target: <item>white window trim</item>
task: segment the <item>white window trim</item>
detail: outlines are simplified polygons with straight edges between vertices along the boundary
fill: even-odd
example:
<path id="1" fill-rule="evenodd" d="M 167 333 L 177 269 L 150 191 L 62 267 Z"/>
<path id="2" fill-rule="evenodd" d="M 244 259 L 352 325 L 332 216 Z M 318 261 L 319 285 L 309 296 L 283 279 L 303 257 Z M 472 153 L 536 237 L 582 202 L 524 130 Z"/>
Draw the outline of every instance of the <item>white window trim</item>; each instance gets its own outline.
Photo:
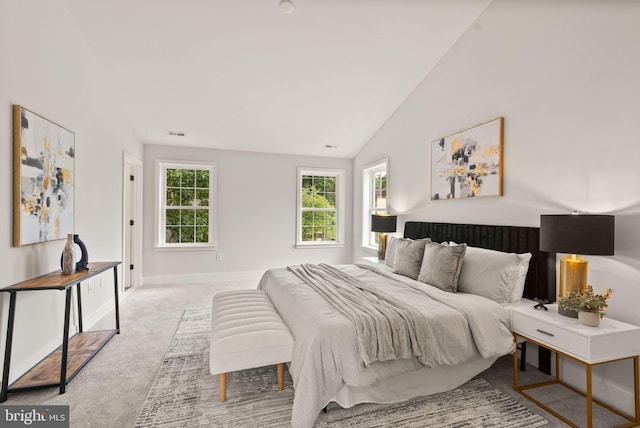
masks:
<path id="1" fill-rule="evenodd" d="M 163 251 L 172 250 L 170 251 L 216 250 L 217 244 L 217 164 L 210 162 L 203 162 L 164 160 L 157 159 L 156 162 L 156 210 L 155 245 L 154 250 Z M 165 236 L 165 211 L 166 185 L 165 181 L 166 177 L 165 171 L 169 168 L 186 169 L 192 168 L 197 169 L 207 169 L 210 171 L 209 178 L 209 243 L 165 243 L 163 236 Z"/>
<path id="2" fill-rule="evenodd" d="M 297 187 L 296 240 L 296 248 L 317 248 L 340 247 L 344 247 L 345 209 L 345 205 L 344 201 L 345 195 L 345 171 L 340 169 L 333 169 L 310 167 L 297 167 Z M 302 175 L 317 175 L 334 176 L 336 179 L 336 242 L 311 241 L 302 241 Z"/>
<path id="3" fill-rule="evenodd" d="M 384 213 L 388 213 L 389 209 L 388 203 L 389 199 L 389 158 L 385 158 L 366 165 L 362 168 L 363 174 L 363 186 L 362 232 L 362 238 L 361 247 L 377 251 L 378 246 L 373 243 L 373 232 L 371 232 L 371 215 L 375 212 Z M 387 207 L 384 209 L 373 209 L 372 204 L 374 199 L 373 194 L 374 187 L 373 178 L 374 173 L 382 170 L 386 170 L 387 182 Z"/>

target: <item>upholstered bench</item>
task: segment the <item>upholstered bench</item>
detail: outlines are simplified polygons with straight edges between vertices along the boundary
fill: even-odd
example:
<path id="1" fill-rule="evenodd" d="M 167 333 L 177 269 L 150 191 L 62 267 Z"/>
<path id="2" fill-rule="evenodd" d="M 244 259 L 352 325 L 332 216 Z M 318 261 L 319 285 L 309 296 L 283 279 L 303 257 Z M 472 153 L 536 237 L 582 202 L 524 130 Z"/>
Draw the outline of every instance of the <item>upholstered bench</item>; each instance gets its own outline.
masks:
<path id="1" fill-rule="evenodd" d="M 291 361 L 294 342 L 294 338 L 264 291 L 255 289 L 217 293 L 213 298 L 211 343 L 210 348 L 210 373 L 219 375 L 220 391 L 220 401 L 226 401 L 226 373 L 234 371 L 277 364 L 279 390 L 283 390 L 284 374 L 284 363 Z"/>

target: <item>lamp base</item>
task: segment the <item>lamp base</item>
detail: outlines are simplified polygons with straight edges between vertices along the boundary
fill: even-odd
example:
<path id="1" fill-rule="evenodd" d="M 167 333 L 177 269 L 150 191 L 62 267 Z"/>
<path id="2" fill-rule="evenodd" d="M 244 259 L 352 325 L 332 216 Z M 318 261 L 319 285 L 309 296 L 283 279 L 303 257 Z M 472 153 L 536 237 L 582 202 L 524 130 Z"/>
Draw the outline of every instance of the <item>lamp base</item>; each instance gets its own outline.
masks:
<path id="1" fill-rule="evenodd" d="M 587 261 L 574 255 L 570 255 L 560 260 L 560 274 L 558 292 L 558 297 L 564 297 L 568 295 L 574 290 L 582 293 L 586 292 L 587 284 L 587 277 L 588 265 Z M 558 314 L 564 316 L 574 318 L 578 318 L 578 313 L 572 310 L 568 310 L 558 307 Z"/>
<path id="2" fill-rule="evenodd" d="M 560 265 L 560 277 L 558 295 L 562 297 L 569 295 L 572 291 L 579 291 L 582 293 L 586 292 L 587 284 L 587 280 L 588 262 L 585 260 L 575 255 L 569 255 L 561 260 Z"/>
<path id="3" fill-rule="evenodd" d="M 385 259 L 387 243 L 387 236 L 384 232 L 379 234 L 378 247 L 378 258 L 379 260 L 383 260 Z"/>

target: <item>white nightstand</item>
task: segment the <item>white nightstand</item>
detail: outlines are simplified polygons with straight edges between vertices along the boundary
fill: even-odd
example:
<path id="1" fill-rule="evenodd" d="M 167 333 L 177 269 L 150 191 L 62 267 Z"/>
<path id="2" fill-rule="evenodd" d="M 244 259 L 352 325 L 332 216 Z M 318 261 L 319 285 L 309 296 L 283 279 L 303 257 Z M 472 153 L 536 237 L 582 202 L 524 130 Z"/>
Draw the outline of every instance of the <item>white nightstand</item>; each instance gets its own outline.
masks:
<path id="1" fill-rule="evenodd" d="M 546 382 L 523 386 L 518 386 L 518 365 L 517 352 L 514 353 L 514 389 L 552 414 L 572 426 L 578 428 L 578 426 L 528 394 L 526 390 L 557 383 L 562 385 L 585 396 L 587 400 L 587 420 L 588 428 L 592 428 L 592 406 L 595 402 L 630 421 L 619 428 L 640 425 L 640 383 L 639 379 L 640 327 L 613 320 L 607 317 L 602 319 L 599 327 L 590 327 L 579 324 L 577 319 L 562 316 L 557 314 L 557 305 L 548 305 L 549 311 L 532 309 L 533 307 L 517 307 L 512 310 L 512 331 L 516 342 L 519 337 L 548 349 L 556 353 L 555 366 L 555 381 Z M 634 375 L 635 417 L 627 415 L 593 398 L 592 393 L 592 366 L 624 359 L 633 359 Z M 586 394 L 563 382 L 560 376 L 560 357 L 565 357 L 583 364 L 586 369 Z"/>

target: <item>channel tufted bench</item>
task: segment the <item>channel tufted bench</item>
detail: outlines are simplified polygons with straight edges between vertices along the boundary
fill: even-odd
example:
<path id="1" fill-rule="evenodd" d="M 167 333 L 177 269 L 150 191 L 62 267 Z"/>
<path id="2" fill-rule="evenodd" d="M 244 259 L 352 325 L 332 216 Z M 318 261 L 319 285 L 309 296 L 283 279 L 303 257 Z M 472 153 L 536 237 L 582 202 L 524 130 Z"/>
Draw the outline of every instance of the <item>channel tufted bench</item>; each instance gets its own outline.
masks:
<path id="1" fill-rule="evenodd" d="M 226 401 L 226 373 L 246 369 L 277 364 L 279 390 L 283 390 L 284 374 L 284 363 L 290 361 L 293 352 L 294 338 L 264 291 L 255 289 L 217 293 L 213 298 L 212 315 L 212 326 L 210 350 L 210 373 L 219 375 L 220 391 L 220 401 Z"/>

